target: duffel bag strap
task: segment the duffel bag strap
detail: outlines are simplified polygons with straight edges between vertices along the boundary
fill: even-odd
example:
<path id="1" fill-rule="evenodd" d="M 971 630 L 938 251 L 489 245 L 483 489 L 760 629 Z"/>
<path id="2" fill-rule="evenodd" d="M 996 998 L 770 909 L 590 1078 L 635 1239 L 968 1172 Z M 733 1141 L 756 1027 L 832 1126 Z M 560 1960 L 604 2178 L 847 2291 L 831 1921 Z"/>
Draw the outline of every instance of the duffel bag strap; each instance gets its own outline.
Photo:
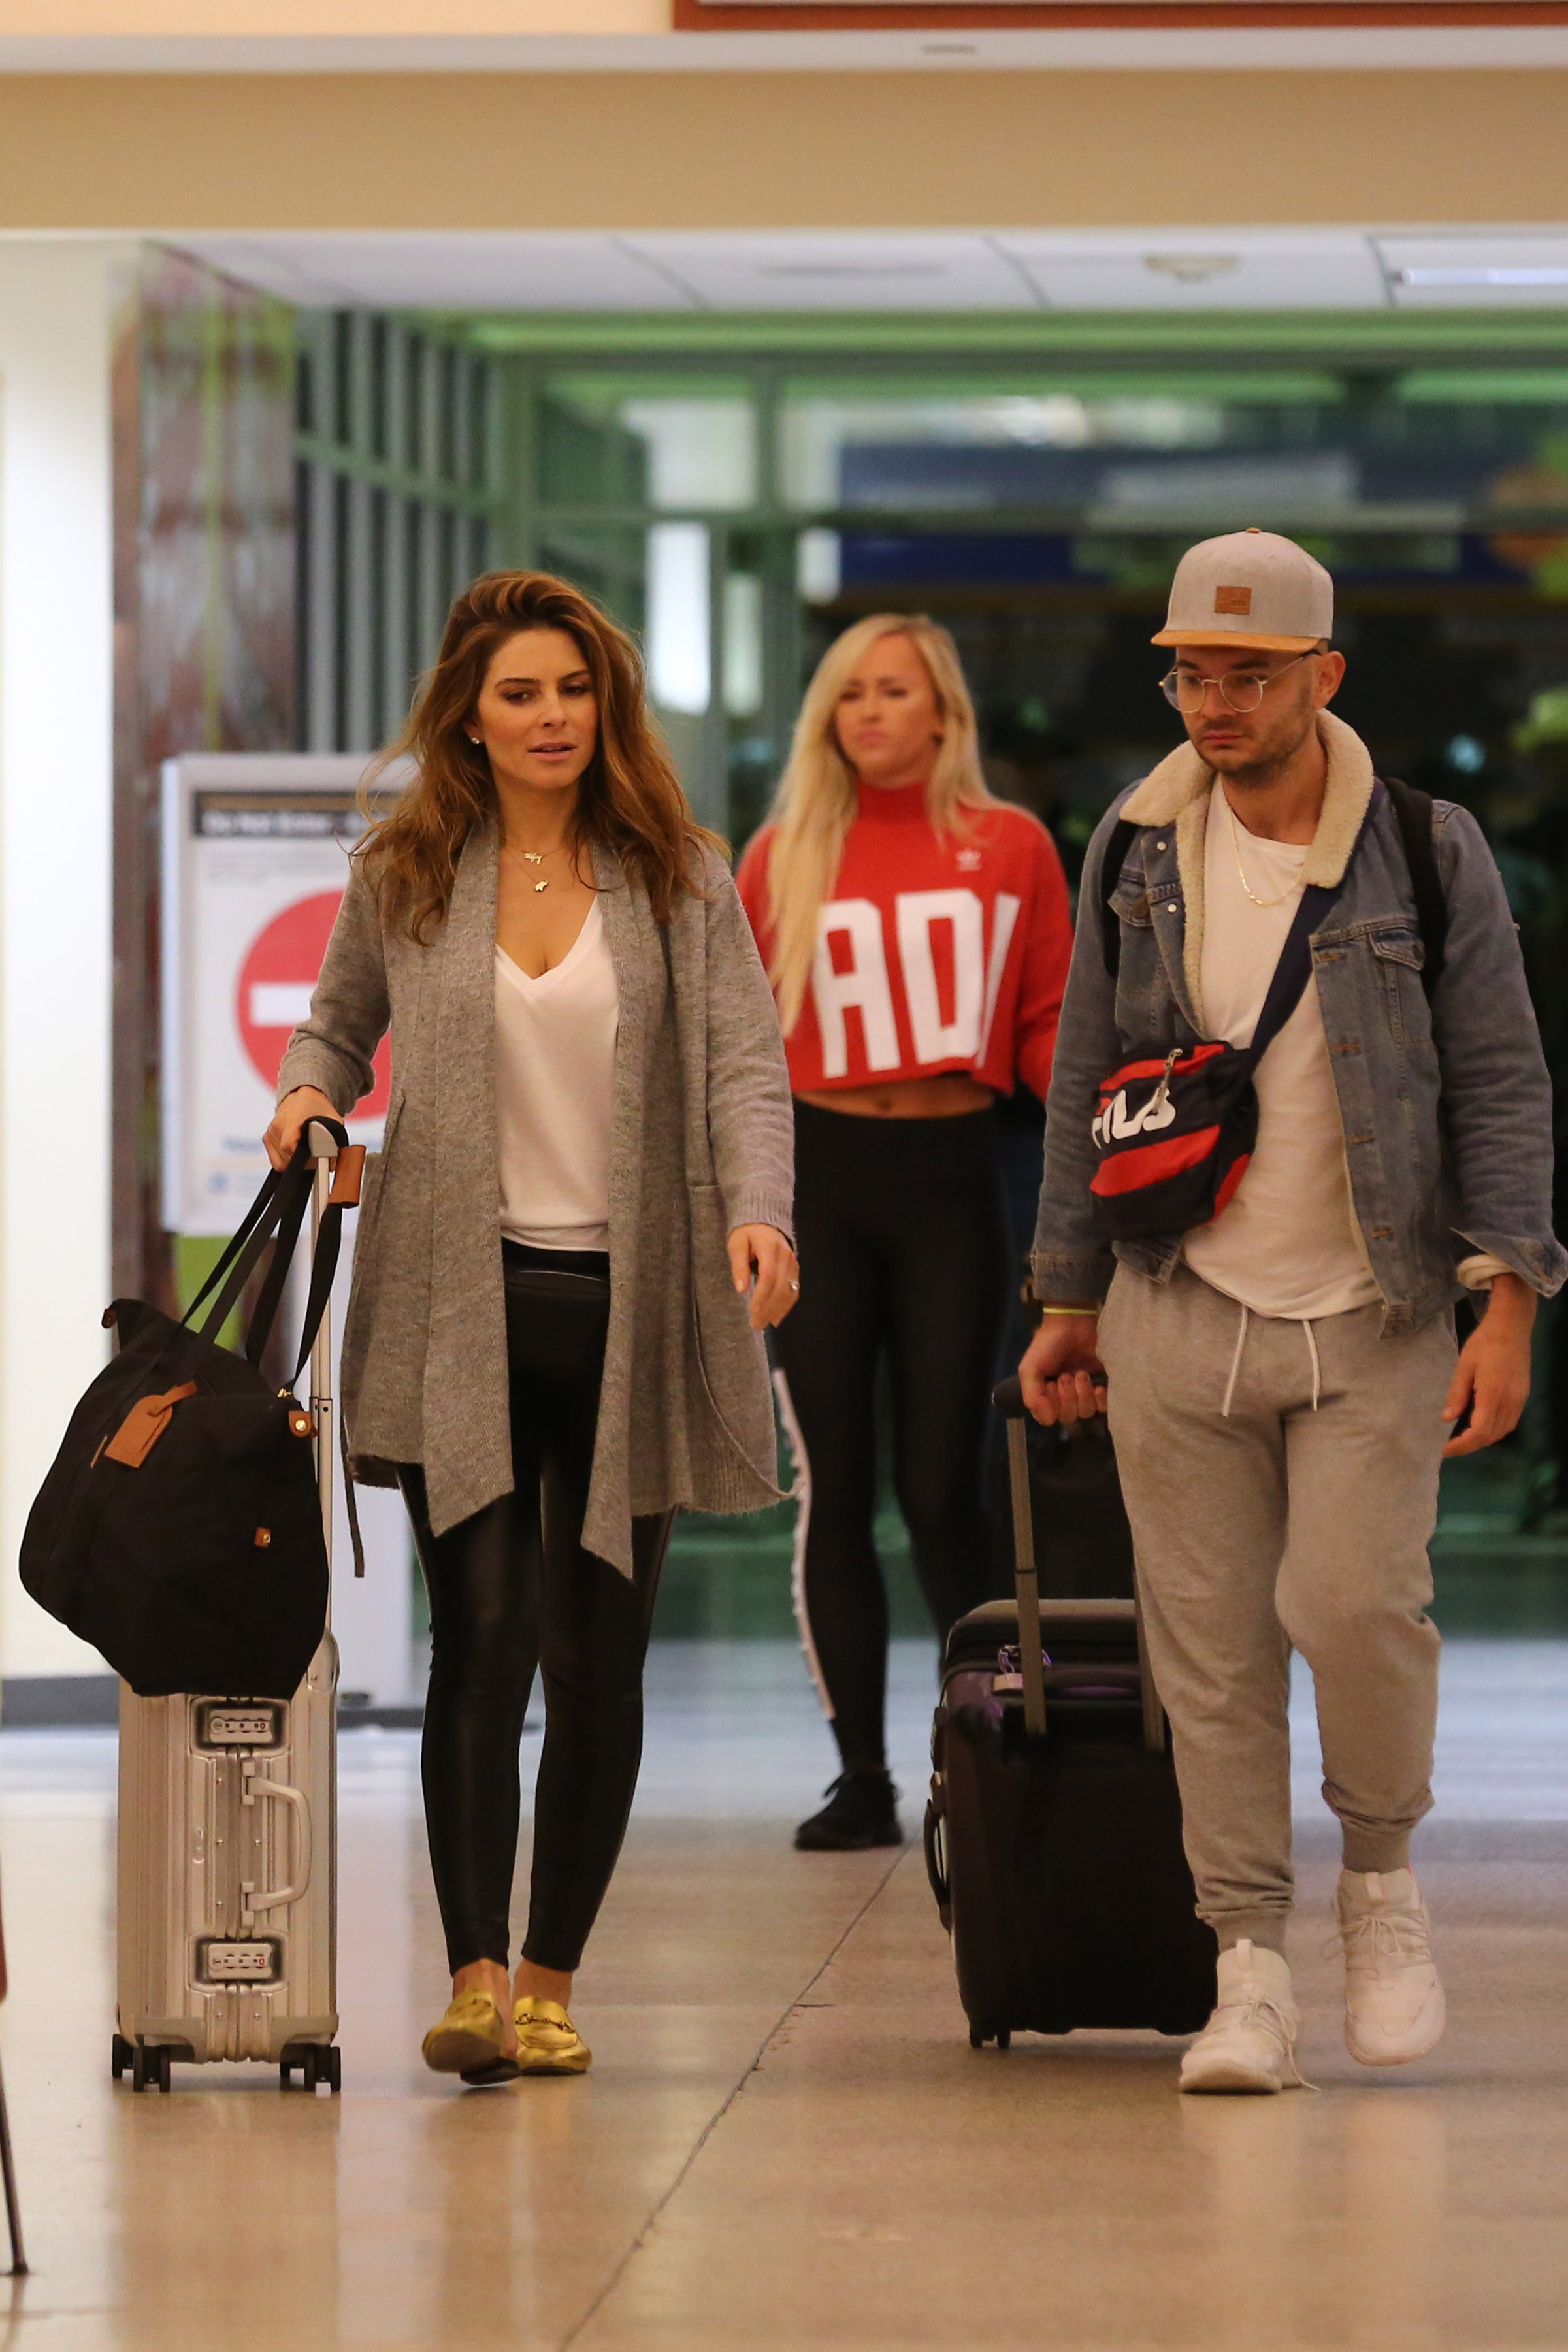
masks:
<path id="1" fill-rule="evenodd" d="M 310 1170 L 295 1162 L 279 1173 L 271 1187 L 265 1186 L 245 1224 L 226 1250 L 218 1265 L 183 1318 L 188 1324 L 222 1276 L 222 1286 L 198 1328 L 198 1336 L 214 1344 L 274 1240 L 279 1227 L 297 1213 L 302 1217 L 302 1204 L 309 1197 Z"/>
<path id="2" fill-rule="evenodd" d="M 270 1171 L 244 1221 L 184 1318 L 187 1323 L 221 1279 L 222 1287 L 198 1330 L 202 1338 L 215 1341 L 270 1245 L 274 1254 L 247 1334 L 245 1354 L 252 1365 L 258 1362 L 276 1318 L 310 1201 L 313 1181 L 308 1129 L 302 1135 L 287 1170 Z M 339 1254 L 342 1212 L 341 1204 L 323 1215 L 312 1268 L 312 1282 L 306 1313 L 304 1346 L 291 1379 L 296 1379 L 308 1356 L 325 1307 Z M 346 1131 L 338 1121 L 317 1120 L 337 1139 L 340 1150 L 347 1148 Z"/>
<path id="3" fill-rule="evenodd" d="M 310 1155 L 310 1137 L 319 1129 L 333 1140 L 338 1156 L 350 1152 L 345 1129 L 339 1121 L 318 1118 L 309 1121 L 298 1146 L 310 1180 L 280 1223 L 275 1256 L 247 1339 L 247 1360 L 257 1364 L 273 1324 L 304 1220 L 305 1209 L 313 1187 L 313 1161 Z M 343 1210 L 352 1201 L 339 1196 L 336 1183 L 317 1224 L 310 1286 L 298 1358 L 289 1385 L 296 1384 L 313 1347 L 331 1294 L 340 1254 Z M 351 1198 L 357 1203 L 357 1184 Z"/>
<path id="4" fill-rule="evenodd" d="M 286 1223 L 280 1223 L 275 1256 L 247 1339 L 247 1357 L 253 1363 L 258 1363 L 274 1321 L 315 1181 L 309 1139 L 318 1128 L 333 1140 L 340 1154 L 349 1150 L 346 1130 L 339 1121 L 317 1118 L 309 1122 L 300 1138 L 297 1157 L 301 1159 L 305 1179 L 297 1205 L 291 1202 Z M 344 1201 L 329 1199 L 318 1222 L 311 1261 L 310 1277 L 298 1354 L 288 1385 L 293 1388 L 310 1358 L 331 1296 L 341 1248 Z"/>
<path id="5" fill-rule="evenodd" d="M 310 1195 L 310 1171 L 308 1157 L 303 1168 L 303 1181 L 289 1190 L 287 1203 L 279 1220 L 270 1261 L 247 1330 L 244 1355 L 252 1365 L 258 1365 L 274 1324 L 302 1228 Z M 303 1136 L 298 1150 L 302 1154 L 308 1150 Z"/>
<path id="6" fill-rule="evenodd" d="M 298 1381 L 311 1353 L 331 1295 L 340 1255 L 344 1202 L 329 1200 L 320 1217 L 312 1258 L 310 1288 L 306 1304 L 298 1358 L 289 1381 L 291 1386 Z"/>
<path id="7" fill-rule="evenodd" d="M 276 1224 L 278 1213 L 277 1195 L 291 1171 L 269 1171 L 240 1224 L 184 1312 L 181 1321 L 188 1326 L 199 1309 L 225 1278 L 248 1244 L 256 1243 L 245 1279 L 247 1279 Z"/>

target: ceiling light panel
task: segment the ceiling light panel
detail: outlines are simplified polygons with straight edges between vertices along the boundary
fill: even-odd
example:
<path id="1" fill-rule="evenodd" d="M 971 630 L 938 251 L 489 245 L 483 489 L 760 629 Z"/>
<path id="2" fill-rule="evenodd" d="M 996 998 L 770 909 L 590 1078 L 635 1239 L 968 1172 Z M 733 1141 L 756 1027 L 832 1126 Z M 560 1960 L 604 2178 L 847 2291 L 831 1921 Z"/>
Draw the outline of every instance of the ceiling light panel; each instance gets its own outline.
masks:
<path id="1" fill-rule="evenodd" d="M 1342 310 L 1384 308 L 1387 299 L 1382 271 L 1366 238 L 1355 231 L 1272 235 L 1221 228 L 1072 236 L 1003 232 L 994 242 L 1017 265 L 1053 310 Z"/>
<path id="2" fill-rule="evenodd" d="M 886 311 L 1033 310 L 1039 305 L 1024 277 L 983 236 L 755 234 L 715 232 L 638 236 L 626 239 L 627 248 L 658 268 L 704 308 L 725 310 Z"/>
<path id="3" fill-rule="evenodd" d="M 1384 237 L 1376 240 L 1394 303 L 1402 308 L 1479 309 L 1561 308 L 1568 305 L 1568 235 L 1500 236 L 1473 234 L 1443 237 Z"/>

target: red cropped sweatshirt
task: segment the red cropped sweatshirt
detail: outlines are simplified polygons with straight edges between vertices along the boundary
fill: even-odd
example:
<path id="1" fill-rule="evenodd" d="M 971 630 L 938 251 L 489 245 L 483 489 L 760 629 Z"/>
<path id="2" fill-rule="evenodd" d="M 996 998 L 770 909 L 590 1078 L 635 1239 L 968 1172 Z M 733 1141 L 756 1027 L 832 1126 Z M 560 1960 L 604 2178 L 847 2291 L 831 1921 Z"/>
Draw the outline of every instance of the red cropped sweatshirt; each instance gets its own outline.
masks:
<path id="1" fill-rule="evenodd" d="M 1045 1098 L 1070 953 L 1071 926 L 1063 866 L 1048 833 L 1032 814 L 1005 803 L 966 812 L 965 830 L 939 835 L 927 813 L 925 786 L 862 789 L 832 895 L 821 909 L 815 968 L 801 1014 L 785 1045 L 793 1091 L 813 1093 L 963 1071 L 1000 1094 L 1012 1093 L 1018 1078 Z M 766 876 L 776 828 L 769 825 L 752 839 L 736 881 L 765 964 L 773 951 Z"/>

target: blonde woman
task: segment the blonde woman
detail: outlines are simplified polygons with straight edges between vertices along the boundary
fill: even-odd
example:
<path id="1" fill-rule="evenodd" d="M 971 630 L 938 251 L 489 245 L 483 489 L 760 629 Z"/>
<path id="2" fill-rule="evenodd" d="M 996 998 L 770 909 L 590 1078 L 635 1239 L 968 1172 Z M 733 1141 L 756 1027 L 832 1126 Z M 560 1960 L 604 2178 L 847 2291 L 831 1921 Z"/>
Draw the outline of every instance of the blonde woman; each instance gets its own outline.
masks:
<path id="1" fill-rule="evenodd" d="M 824 657 L 806 694 L 772 822 L 750 845 L 737 879 L 780 1005 L 795 1105 L 802 1303 L 774 1344 L 805 1484 L 797 1543 L 796 1605 L 813 1668 L 831 1717 L 842 1768 L 825 1809 L 798 1828 L 796 1845 L 816 1849 L 896 1844 L 901 1837 L 885 1751 L 887 1598 L 871 1531 L 876 1491 L 873 1392 L 881 1358 L 890 1371 L 896 1491 L 938 1636 L 987 1594 L 987 1538 L 980 1489 L 984 1431 L 1009 1278 L 994 1101 L 1022 1079 L 1044 1097 L 1071 943 L 1067 889 L 1055 845 L 1035 817 L 994 800 L 982 779 L 973 708 L 952 639 L 929 619 L 881 614 L 851 626 Z"/>
<path id="2" fill-rule="evenodd" d="M 459 595 L 403 742 L 416 777 L 359 850 L 307 1019 L 285 1055 L 268 1150 L 280 1167 L 310 1117 L 346 1114 L 373 1084 L 372 1056 L 390 1027 L 394 1078 L 384 1150 L 368 1170 L 344 1344 L 343 1408 L 356 1477 L 403 1487 L 431 1601 L 432 1654 L 422 1760 L 429 1849 L 453 1980 L 451 2005 L 424 2042 L 426 2063 L 474 2084 L 584 2071 L 591 2056 L 568 2011 L 574 1972 L 617 1857 L 641 1759 L 643 1664 L 658 1578 L 676 1507 L 746 1511 L 776 1495 L 773 1421 L 762 1331 L 793 1305 L 790 1104 L 773 1003 L 723 857 L 692 819 L 647 709 L 637 648 L 585 596 L 550 574 L 495 573 Z M 509 1915 L 520 1817 L 519 1737 L 536 1670 L 545 1688 L 528 1930 L 510 1984 Z"/>

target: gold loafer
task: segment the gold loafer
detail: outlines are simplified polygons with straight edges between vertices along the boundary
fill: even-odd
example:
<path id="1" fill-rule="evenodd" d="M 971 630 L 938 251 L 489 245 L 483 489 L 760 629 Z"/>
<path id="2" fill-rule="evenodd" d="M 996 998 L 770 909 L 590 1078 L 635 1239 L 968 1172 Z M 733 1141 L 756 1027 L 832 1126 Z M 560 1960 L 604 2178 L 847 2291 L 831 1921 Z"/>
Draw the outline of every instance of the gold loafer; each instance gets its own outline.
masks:
<path id="1" fill-rule="evenodd" d="M 510 2063 L 504 2051 L 505 2020 L 490 1994 L 479 1989 L 472 1989 L 454 1998 L 442 2020 L 425 2036 L 422 2047 L 425 2063 L 435 2072 L 465 2074 Z"/>
<path id="2" fill-rule="evenodd" d="M 518 2043 L 516 2064 L 521 2074 L 576 2074 L 585 2072 L 591 2064 L 592 2052 L 579 2035 L 563 2006 L 541 1997 L 525 1995 L 515 2003 L 514 2021 Z"/>

